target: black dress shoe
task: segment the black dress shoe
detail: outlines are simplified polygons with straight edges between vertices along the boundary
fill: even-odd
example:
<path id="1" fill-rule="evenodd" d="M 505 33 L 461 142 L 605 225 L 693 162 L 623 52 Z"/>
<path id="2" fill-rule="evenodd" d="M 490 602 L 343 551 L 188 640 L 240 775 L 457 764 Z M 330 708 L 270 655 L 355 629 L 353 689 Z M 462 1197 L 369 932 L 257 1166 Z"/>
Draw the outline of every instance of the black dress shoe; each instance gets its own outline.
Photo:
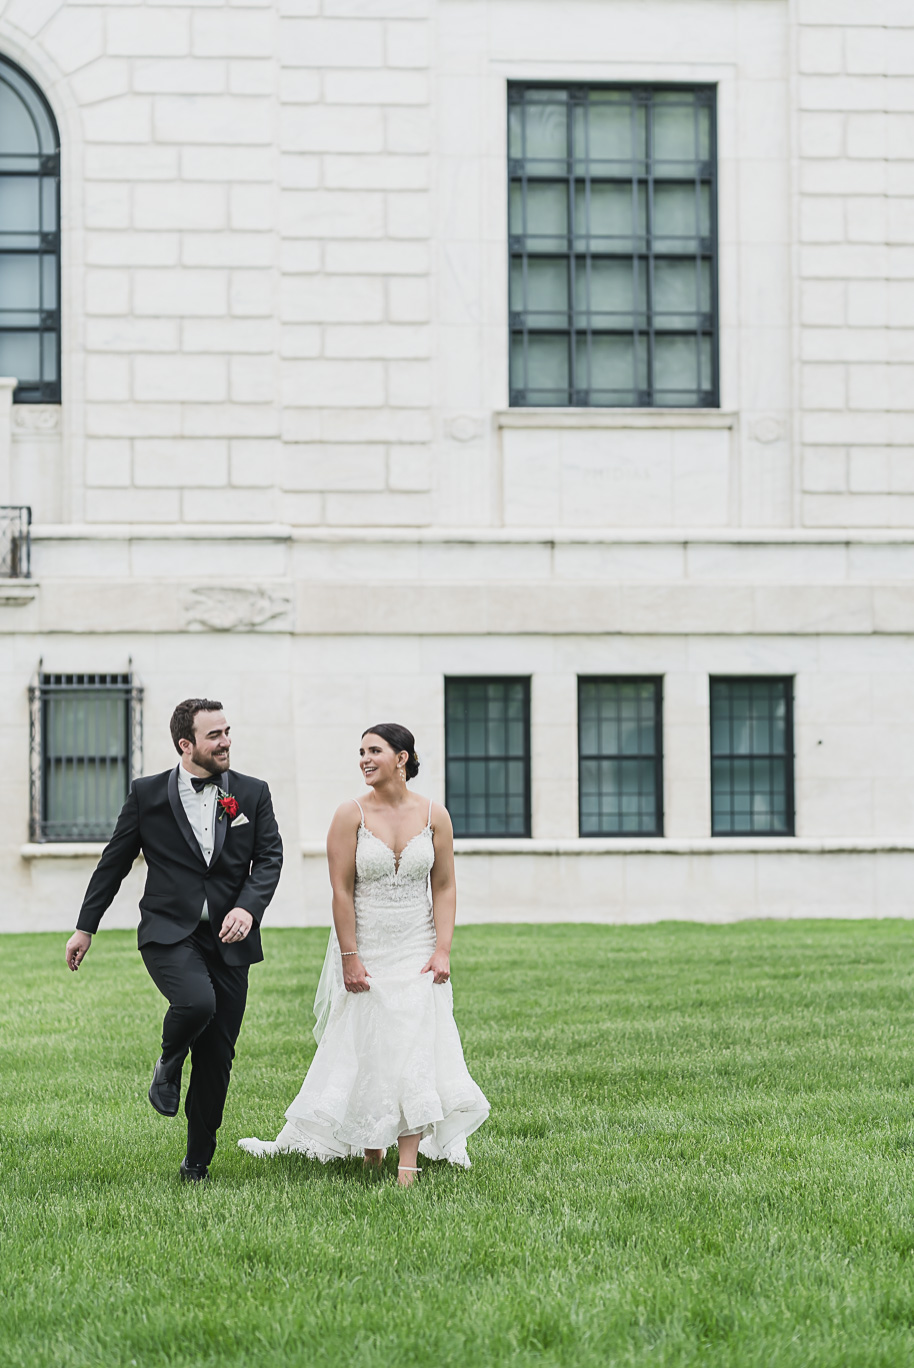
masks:
<path id="1" fill-rule="evenodd" d="M 186 1182 L 195 1183 L 209 1181 L 209 1175 L 207 1165 L 190 1165 L 185 1157 L 182 1161 L 180 1166 L 179 1175 L 182 1182 Z"/>
<path id="2" fill-rule="evenodd" d="M 180 1092 L 180 1082 L 173 1082 L 167 1078 L 163 1061 L 161 1057 L 156 1063 L 152 1081 L 148 1094 L 149 1100 L 154 1108 L 162 1115 L 170 1117 L 175 1116 L 179 1110 Z"/>

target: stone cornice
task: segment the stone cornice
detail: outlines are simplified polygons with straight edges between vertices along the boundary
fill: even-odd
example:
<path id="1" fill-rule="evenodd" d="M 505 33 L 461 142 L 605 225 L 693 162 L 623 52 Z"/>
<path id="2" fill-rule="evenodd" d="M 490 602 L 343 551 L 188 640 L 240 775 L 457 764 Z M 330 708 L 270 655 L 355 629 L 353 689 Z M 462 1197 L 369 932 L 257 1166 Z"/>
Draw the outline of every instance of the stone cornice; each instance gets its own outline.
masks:
<path id="1" fill-rule="evenodd" d="M 671 528 L 563 527 L 395 527 L 294 526 L 283 524 L 153 524 L 34 524 L 30 532 L 34 542 L 71 541 L 161 541 L 165 542 L 234 541 L 346 544 L 409 544 L 662 545 L 685 546 L 696 544 L 747 546 L 914 545 L 914 529 L 848 528 Z"/>

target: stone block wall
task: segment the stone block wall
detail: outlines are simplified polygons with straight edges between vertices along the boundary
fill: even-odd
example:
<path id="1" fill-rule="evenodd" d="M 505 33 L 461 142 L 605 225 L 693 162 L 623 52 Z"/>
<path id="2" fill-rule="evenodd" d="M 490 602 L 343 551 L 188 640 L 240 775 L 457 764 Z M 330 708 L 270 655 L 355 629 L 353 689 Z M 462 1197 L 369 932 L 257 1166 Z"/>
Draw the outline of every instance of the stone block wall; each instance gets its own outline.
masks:
<path id="1" fill-rule="evenodd" d="M 0 51 L 24 66 L 49 97 L 62 131 L 64 217 L 64 402 L 58 427 L 57 476 L 64 495 L 53 507 L 22 443 L 13 470 L 14 496 L 33 503 L 36 520 L 98 523 L 359 522 L 374 515 L 381 492 L 389 521 L 430 521 L 429 56 L 429 3 L 422 0 L 257 0 L 241 3 L 10 0 L 0 5 Z"/>
<path id="2" fill-rule="evenodd" d="M 799 0 L 797 41 L 798 201 L 801 384 L 802 518 L 808 526 L 911 527 L 914 523 L 914 23 L 914 8 L 900 0 L 874 0 L 863 6 L 844 0 Z"/>
<path id="3" fill-rule="evenodd" d="M 54 106 L 63 133 L 65 390 L 54 479 L 48 480 L 49 442 L 35 459 L 22 441 L 14 450 L 13 495 L 34 503 L 38 521 L 339 524 L 492 525 L 543 521 L 511 474 L 519 444 L 491 419 L 507 407 L 505 90 L 509 79 L 712 82 L 717 85 L 722 408 L 733 416 L 730 450 L 722 452 L 719 431 L 604 433 L 589 441 L 540 433 L 564 495 L 545 515 L 570 525 L 914 526 L 914 10 L 903 0 L 641 0 L 565 0 L 562 7 L 536 0 L 7 0 L 0 4 L 0 50 L 33 74 Z M 589 465 L 594 450 L 601 469 L 621 470 L 622 498 L 601 494 Z M 646 510 L 632 479 L 660 460 L 669 472 L 647 482 L 659 500 Z M 685 502 L 675 490 L 686 481 L 701 494 Z"/>

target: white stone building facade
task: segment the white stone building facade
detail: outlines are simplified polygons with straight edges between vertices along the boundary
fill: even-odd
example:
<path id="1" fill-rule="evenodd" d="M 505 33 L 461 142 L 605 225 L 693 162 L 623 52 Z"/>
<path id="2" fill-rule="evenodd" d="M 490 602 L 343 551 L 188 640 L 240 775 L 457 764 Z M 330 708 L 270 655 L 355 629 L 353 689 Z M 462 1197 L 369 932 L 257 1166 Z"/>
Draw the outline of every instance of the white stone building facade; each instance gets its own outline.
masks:
<path id="1" fill-rule="evenodd" d="M 464 920 L 628 920 L 808 915 L 910 915 L 914 872 L 914 13 L 909 0 L 130 0 L 0 0 L 0 57 L 32 78 L 60 129 L 61 403 L 14 402 L 12 383 L 0 390 L 0 504 L 31 507 L 31 576 L 0 581 L 0 929 L 69 928 L 100 843 L 36 838 L 43 736 L 30 740 L 29 684 L 39 675 L 128 674 L 143 687 L 143 772 L 174 761 L 166 722 L 176 700 L 201 693 L 222 698 L 234 727 L 237 768 L 269 778 L 288 853 L 273 923 L 316 924 L 330 920 L 322 840 L 335 804 L 359 790 L 355 753 L 363 726 L 390 717 L 413 727 L 423 767 L 417 788 L 445 799 L 446 681 L 506 677 L 529 681 L 528 822 L 520 835 L 465 836 L 457 844 Z M 718 403 L 664 406 L 512 403 L 508 123 L 511 87 L 711 90 L 716 111 L 714 281 Z M 659 681 L 662 820 L 658 834 L 581 835 L 579 679 Z M 711 680 L 786 680 L 791 818 L 781 832 L 715 834 L 712 819 Z M 110 924 L 133 925 L 139 867 L 111 912 Z"/>

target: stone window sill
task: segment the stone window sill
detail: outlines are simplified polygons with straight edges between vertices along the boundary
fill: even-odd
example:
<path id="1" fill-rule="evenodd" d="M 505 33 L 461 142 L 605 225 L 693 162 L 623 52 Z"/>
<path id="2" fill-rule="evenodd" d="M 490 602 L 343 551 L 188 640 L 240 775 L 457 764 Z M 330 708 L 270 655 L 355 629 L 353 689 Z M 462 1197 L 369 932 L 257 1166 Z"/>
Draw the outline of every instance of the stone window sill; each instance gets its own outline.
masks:
<path id="1" fill-rule="evenodd" d="M 737 425 L 737 413 L 715 409 L 699 409 L 551 408 L 524 407 L 497 411 L 494 415 L 495 426 L 500 429 L 599 429 L 690 430 L 731 429 Z"/>
<path id="2" fill-rule="evenodd" d="M 105 848 L 106 842 L 45 842 L 37 843 L 29 842 L 20 846 L 20 855 L 23 860 L 88 858 L 99 859 Z M 142 855 L 138 858 L 142 860 Z"/>
<path id="3" fill-rule="evenodd" d="M 636 854 L 681 855 L 771 853 L 823 854 L 868 853 L 914 853 L 914 842 L 893 841 L 874 838 L 765 838 L 718 837 L 685 839 L 644 838 L 516 839 L 455 839 L 456 854 L 505 856 L 524 855 L 603 855 Z M 30 842 L 20 846 L 20 855 L 23 860 L 99 858 L 106 847 L 104 842 Z M 326 858 L 326 849 L 324 841 L 301 842 L 301 853 L 305 858 Z"/>

